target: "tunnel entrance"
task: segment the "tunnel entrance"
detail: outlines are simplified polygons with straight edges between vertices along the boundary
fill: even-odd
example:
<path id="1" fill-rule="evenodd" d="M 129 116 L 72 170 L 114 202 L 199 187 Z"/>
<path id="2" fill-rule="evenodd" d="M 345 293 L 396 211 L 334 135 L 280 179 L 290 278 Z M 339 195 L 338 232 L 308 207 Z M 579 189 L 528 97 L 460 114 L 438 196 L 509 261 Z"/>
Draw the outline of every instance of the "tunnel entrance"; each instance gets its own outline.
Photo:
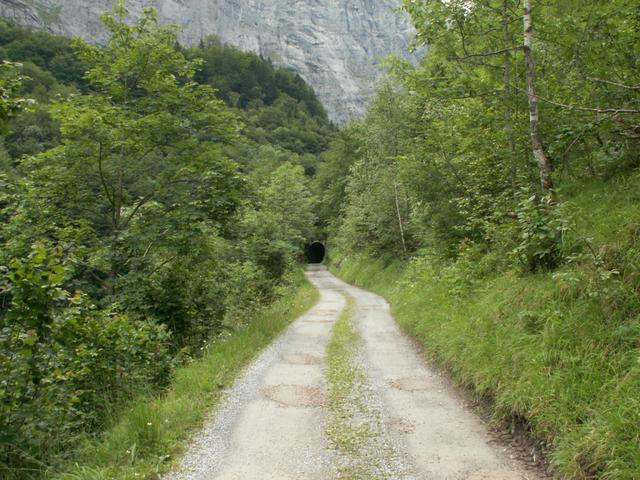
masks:
<path id="1" fill-rule="evenodd" d="M 320 242 L 314 242 L 306 246 L 305 253 L 306 258 L 308 263 L 313 264 L 317 264 L 322 263 L 325 257 L 326 252 L 324 244 Z"/>

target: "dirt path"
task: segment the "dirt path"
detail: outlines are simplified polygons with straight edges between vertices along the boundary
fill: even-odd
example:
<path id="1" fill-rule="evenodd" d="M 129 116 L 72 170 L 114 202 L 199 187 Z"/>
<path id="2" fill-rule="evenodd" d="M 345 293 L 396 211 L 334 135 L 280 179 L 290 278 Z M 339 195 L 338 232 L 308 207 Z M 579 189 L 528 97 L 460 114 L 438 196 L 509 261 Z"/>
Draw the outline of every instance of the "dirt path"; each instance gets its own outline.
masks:
<path id="1" fill-rule="evenodd" d="M 167 476 L 166 480 L 268 480 L 326 480 L 337 477 L 336 465 L 340 460 L 327 441 L 325 400 L 326 386 L 323 373 L 326 346 L 331 337 L 332 327 L 345 305 L 345 294 L 354 299 L 354 312 L 351 323 L 360 338 L 358 353 L 354 360 L 365 374 L 365 412 L 373 412 L 386 455 L 393 460 L 379 478 L 394 479 L 465 480 L 519 480 L 540 478 L 509 458 L 505 449 L 492 444 L 490 435 L 481 421 L 463 405 L 462 401 L 437 374 L 427 366 L 410 341 L 400 331 L 381 297 L 346 284 L 328 273 L 323 266 L 309 267 L 307 276 L 321 291 L 320 303 L 298 320 L 256 360 L 230 390 L 217 413 L 198 435 L 176 471 Z"/>

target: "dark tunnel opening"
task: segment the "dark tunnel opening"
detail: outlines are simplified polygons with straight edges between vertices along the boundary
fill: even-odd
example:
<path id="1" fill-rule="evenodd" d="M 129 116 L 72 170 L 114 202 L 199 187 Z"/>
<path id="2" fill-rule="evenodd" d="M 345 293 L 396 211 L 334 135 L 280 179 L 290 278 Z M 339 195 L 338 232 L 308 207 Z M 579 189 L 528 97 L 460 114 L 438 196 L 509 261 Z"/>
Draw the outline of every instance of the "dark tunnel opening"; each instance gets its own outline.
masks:
<path id="1" fill-rule="evenodd" d="M 322 263 L 325 257 L 326 252 L 324 244 L 320 242 L 314 242 L 306 246 L 305 253 L 306 258 L 308 263 L 313 264 L 317 264 Z"/>

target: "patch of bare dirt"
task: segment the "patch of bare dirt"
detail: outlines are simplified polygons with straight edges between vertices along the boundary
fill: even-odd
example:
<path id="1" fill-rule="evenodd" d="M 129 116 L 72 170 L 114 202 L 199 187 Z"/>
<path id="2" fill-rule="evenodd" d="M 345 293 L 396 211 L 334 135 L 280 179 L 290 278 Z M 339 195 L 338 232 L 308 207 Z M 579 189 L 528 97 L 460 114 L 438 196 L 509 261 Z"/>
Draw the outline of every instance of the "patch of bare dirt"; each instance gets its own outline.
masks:
<path id="1" fill-rule="evenodd" d="M 315 387 L 296 385 L 276 385 L 264 388 L 264 393 L 269 399 L 278 403 L 284 406 L 301 407 L 319 407 L 324 405 L 324 393 L 320 387 Z"/>
<path id="2" fill-rule="evenodd" d="M 420 377 L 406 377 L 393 380 L 389 382 L 390 386 L 397 389 L 410 392 L 419 391 L 423 391 L 427 390 L 431 387 L 432 383 L 428 378 Z"/>
<path id="3" fill-rule="evenodd" d="M 393 431 L 400 433 L 407 434 L 413 433 L 415 430 L 415 422 L 412 421 L 405 418 L 397 417 L 393 417 L 386 422 L 388 427 Z"/>
<path id="4" fill-rule="evenodd" d="M 505 470 L 492 470 L 484 469 L 479 471 L 467 474 L 466 480 L 513 480 L 513 472 Z"/>
<path id="5" fill-rule="evenodd" d="M 322 363 L 322 358 L 318 356 L 309 355 L 307 354 L 296 353 L 292 354 L 283 354 L 282 359 L 286 362 L 290 364 L 299 365 L 317 365 Z"/>

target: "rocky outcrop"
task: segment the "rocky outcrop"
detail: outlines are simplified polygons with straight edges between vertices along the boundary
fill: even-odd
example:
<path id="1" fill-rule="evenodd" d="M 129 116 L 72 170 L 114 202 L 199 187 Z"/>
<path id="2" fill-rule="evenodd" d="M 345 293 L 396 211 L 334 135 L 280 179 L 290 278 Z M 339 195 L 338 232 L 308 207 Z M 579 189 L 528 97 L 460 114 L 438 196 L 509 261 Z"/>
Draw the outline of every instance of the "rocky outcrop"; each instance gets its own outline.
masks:
<path id="1" fill-rule="evenodd" d="M 145 5 L 157 8 L 161 21 L 182 25 L 181 40 L 186 44 L 195 44 L 208 35 L 215 34 L 223 41 L 246 50 L 251 50 L 271 59 L 277 64 L 293 68 L 314 87 L 333 120 L 340 122 L 363 114 L 373 93 L 375 83 L 383 74 L 378 65 L 383 57 L 391 53 L 406 53 L 412 30 L 406 17 L 398 12 L 399 0 L 128 0 L 127 5 L 133 17 L 137 16 Z M 79 36 L 90 41 L 99 42 L 105 39 L 105 33 L 99 18 L 100 13 L 111 8 L 115 0 L 0 0 L 0 15 L 22 24 L 33 26 L 58 34 Z"/>

